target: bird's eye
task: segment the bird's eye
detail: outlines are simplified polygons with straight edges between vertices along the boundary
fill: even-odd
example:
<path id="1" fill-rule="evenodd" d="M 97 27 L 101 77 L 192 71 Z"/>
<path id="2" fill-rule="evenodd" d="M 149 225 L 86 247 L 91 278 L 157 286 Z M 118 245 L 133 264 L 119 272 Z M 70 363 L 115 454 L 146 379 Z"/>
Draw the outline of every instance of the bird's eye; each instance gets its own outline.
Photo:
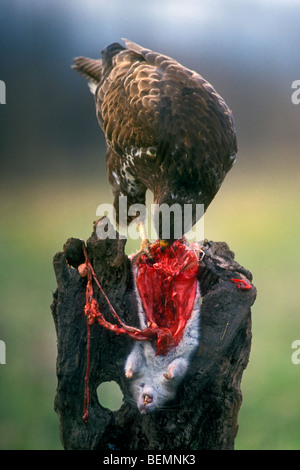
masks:
<path id="1" fill-rule="evenodd" d="M 140 386 L 142 389 L 145 385 L 145 383 L 141 383 Z"/>

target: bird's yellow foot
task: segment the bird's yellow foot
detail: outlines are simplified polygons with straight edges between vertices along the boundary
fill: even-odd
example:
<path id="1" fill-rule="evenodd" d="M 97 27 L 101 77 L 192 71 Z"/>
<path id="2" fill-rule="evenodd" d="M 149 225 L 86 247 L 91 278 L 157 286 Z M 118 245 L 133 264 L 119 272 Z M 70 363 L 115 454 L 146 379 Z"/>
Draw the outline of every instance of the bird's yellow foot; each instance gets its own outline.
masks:
<path id="1" fill-rule="evenodd" d="M 162 252 L 172 243 L 168 240 L 161 239 L 160 242 L 160 248 Z"/>
<path id="2" fill-rule="evenodd" d="M 141 243 L 140 252 L 142 252 L 150 259 L 152 259 L 152 255 L 151 244 L 149 240 L 147 239 L 143 239 Z"/>

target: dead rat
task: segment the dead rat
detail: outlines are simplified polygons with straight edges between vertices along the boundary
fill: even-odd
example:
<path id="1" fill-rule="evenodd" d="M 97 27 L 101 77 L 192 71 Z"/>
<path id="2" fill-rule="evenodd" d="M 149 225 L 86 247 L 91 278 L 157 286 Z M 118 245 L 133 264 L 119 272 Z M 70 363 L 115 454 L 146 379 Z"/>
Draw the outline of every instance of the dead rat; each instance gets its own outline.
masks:
<path id="1" fill-rule="evenodd" d="M 155 346 L 152 342 L 148 341 L 135 342 L 134 346 L 125 363 L 125 375 L 131 381 L 130 387 L 133 398 L 141 414 L 149 413 L 160 408 L 175 397 L 178 386 L 187 372 L 190 362 L 191 356 L 199 346 L 200 336 L 200 290 L 197 282 L 197 289 L 195 297 L 194 304 L 191 314 L 185 326 L 181 340 L 175 347 L 170 349 L 165 355 L 156 355 L 156 350 Z M 146 317 L 139 296 L 137 292 L 140 326 L 142 329 L 146 328 Z"/>

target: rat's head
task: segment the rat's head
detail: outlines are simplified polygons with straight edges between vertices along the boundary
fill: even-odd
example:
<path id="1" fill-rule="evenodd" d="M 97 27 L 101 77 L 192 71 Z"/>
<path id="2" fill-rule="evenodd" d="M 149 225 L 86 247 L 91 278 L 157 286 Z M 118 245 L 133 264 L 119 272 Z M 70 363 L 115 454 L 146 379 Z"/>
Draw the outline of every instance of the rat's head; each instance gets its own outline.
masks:
<path id="1" fill-rule="evenodd" d="M 130 381 L 129 387 L 130 387 L 132 396 L 140 412 L 144 414 L 152 412 L 165 406 L 166 403 L 175 398 L 178 386 L 187 371 L 188 366 L 187 349 L 183 348 L 184 355 L 178 355 L 176 348 L 165 355 L 157 355 L 154 347 L 150 342 L 146 341 L 140 343 L 136 343 L 126 361 L 125 366 L 125 375 Z"/>
<path id="2" fill-rule="evenodd" d="M 154 347 L 147 341 L 142 344 L 136 344 L 133 349 L 126 362 L 125 369 L 125 375 L 131 382 L 130 387 L 133 398 L 141 414 L 149 413 L 162 408 L 166 403 L 175 398 L 178 386 L 185 374 L 188 367 L 188 359 L 184 356 L 176 356 L 175 351 L 170 352 L 166 355 L 157 355 Z"/>
<path id="3" fill-rule="evenodd" d="M 138 408 L 141 414 L 145 414 L 150 413 L 164 406 L 169 401 L 175 398 L 177 385 L 177 380 L 175 379 L 166 378 L 167 374 L 163 375 L 162 373 L 154 377 L 144 375 L 133 380 L 132 387 L 132 393 Z"/>

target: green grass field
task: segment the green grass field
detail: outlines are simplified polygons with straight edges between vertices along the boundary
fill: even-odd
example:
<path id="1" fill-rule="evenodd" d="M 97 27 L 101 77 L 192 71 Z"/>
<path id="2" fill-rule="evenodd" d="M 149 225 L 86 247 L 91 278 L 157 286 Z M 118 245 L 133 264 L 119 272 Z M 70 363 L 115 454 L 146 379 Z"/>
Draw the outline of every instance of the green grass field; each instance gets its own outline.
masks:
<path id="1" fill-rule="evenodd" d="M 58 419 L 53 409 L 56 386 L 55 364 L 56 358 L 56 338 L 50 308 L 56 284 L 52 266 L 53 255 L 60 250 L 68 237 L 72 236 L 86 239 L 90 236 L 97 206 L 103 202 L 111 202 L 112 198 L 107 182 L 101 187 L 97 178 L 86 186 L 86 177 L 81 181 L 36 181 L 1 186 L 1 217 L 0 326 L 0 339 L 6 342 L 6 365 L 0 365 L 0 449 L 61 449 Z M 205 238 L 217 241 L 226 241 L 235 253 L 237 261 L 252 272 L 259 295 L 252 309 L 253 327 L 253 339 L 249 365 L 244 374 L 242 382 L 243 401 L 239 416 L 239 430 L 236 442 L 236 449 L 300 449 L 300 367 L 291 363 L 292 341 L 300 338 L 299 301 L 300 272 L 299 268 L 300 256 L 298 245 L 300 238 L 300 194 L 297 173 L 290 175 L 274 170 L 242 175 L 232 171 L 205 216 Z M 128 252 L 135 247 L 128 245 Z"/>

